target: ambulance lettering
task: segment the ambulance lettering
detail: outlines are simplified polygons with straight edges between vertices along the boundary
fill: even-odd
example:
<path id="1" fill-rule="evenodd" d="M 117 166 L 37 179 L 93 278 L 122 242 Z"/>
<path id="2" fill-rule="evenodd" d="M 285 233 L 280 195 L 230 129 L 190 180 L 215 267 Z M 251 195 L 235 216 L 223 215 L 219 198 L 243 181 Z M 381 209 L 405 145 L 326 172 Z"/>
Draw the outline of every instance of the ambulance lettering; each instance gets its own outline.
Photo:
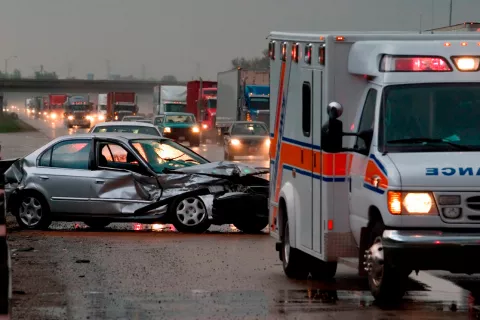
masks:
<path id="1" fill-rule="evenodd" d="M 452 168 L 454 167 L 447 167 L 443 168 L 426 168 L 426 176 L 437 176 L 441 175 L 446 176 L 452 176 L 456 175 L 465 176 L 480 176 L 480 168 L 466 167 Z"/>

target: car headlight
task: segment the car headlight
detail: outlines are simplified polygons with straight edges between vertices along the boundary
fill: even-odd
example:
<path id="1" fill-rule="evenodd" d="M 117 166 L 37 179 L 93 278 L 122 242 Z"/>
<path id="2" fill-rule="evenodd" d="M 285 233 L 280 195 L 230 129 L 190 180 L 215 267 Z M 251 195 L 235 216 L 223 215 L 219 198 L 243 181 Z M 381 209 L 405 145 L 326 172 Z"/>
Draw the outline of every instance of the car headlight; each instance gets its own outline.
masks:
<path id="1" fill-rule="evenodd" d="M 235 146 L 239 146 L 241 144 L 240 140 L 236 139 L 232 139 L 230 142 L 231 145 Z"/>
<path id="2" fill-rule="evenodd" d="M 68 120 L 73 120 L 75 118 L 72 116 L 68 116 Z"/>
<path id="3" fill-rule="evenodd" d="M 116 120 L 118 120 L 118 116 L 116 114 L 115 119 Z"/>
<path id="4" fill-rule="evenodd" d="M 106 118 L 102 115 L 99 115 L 98 118 L 100 121 L 104 121 L 105 119 Z"/>
<path id="5" fill-rule="evenodd" d="M 56 119 L 57 117 L 57 115 L 55 114 L 51 114 L 51 118 L 53 119 Z"/>
<path id="6" fill-rule="evenodd" d="M 433 196 L 430 192 L 407 192 L 389 191 L 387 196 L 388 208 L 391 214 L 396 215 L 426 215 L 431 214 L 435 215 L 439 213 Z"/>
<path id="7" fill-rule="evenodd" d="M 203 124 L 202 127 L 204 129 L 208 129 L 208 125 L 207 124 Z"/>
<path id="8" fill-rule="evenodd" d="M 45 115 L 47 115 L 47 112 L 42 113 Z M 8 109 L 7 110 L 8 112 Z"/>
<path id="9" fill-rule="evenodd" d="M 270 146 L 271 142 L 269 138 L 265 140 L 265 144 L 268 148 Z"/>
<path id="10" fill-rule="evenodd" d="M 194 133 L 199 133 L 200 131 L 201 130 L 197 127 L 193 127 L 192 130 Z"/>
<path id="11" fill-rule="evenodd" d="M 88 115 L 90 116 L 86 116 L 86 119 L 91 121 L 92 120 L 92 116 Z"/>
<path id="12" fill-rule="evenodd" d="M 171 128 L 169 127 L 165 127 L 163 131 L 165 133 L 171 133 Z"/>

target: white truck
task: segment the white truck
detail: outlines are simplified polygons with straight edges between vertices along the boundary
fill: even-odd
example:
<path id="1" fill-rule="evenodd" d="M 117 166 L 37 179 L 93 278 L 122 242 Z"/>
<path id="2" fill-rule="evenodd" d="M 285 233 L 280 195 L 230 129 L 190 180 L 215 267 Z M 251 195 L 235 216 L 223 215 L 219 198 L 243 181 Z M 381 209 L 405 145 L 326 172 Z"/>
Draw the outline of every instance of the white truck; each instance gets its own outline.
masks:
<path id="1" fill-rule="evenodd" d="M 270 114 L 269 103 L 270 96 L 269 77 L 269 72 L 264 70 L 248 70 L 240 68 L 217 73 L 217 104 L 216 119 L 215 124 L 221 140 L 223 132 L 227 131 L 231 124 L 235 121 L 263 121 L 268 127 Z"/>
<path id="2" fill-rule="evenodd" d="M 380 34 L 364 33 L 320 34 L 299 34 L 272 32 L 269 43 L 271 95 L 270 233 L 279 241 L 275 244 L 287 276 L 297 278 L 330 278 L 336 275 L 337 262 L 358 258 L 358 272 L 367 276 L 372 295 L 379 301 L 402 299 L 410 272 L 422 270 L 441 270 L 468 274 L 480 272 L 480 262 L 474 257 L 480 254 L 480 170 L 478 160 L 480 156 L 480 48 L 480 34 Z"/>
<path id="3" fill-rule="evenodd" d="M 105 121 L 107 114 L 107 94 L 98 94 L 97 109 L 97 117 L 98 121 Z"/>
<path id="4" fill-rule="evenodd" d="M 186 112 L 187 106 L 187 86 L 163 85 L 165 86 L 155 86 L 154 89 L 153 114 L 156 116 L 162 114 L 166 112 Z"/>

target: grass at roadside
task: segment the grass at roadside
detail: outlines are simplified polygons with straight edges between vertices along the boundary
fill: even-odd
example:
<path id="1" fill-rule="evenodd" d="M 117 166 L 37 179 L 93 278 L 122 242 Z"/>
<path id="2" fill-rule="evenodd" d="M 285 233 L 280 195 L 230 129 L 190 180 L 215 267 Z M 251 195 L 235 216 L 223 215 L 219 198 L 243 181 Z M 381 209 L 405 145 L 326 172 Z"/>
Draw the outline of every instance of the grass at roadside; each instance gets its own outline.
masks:
<path id="1" fill-rule="evenodd" d="M 19 119 L 18 120 L 18 115 L 12 113 L 8 114 L 4 113 L 3 115 L 0 115 L 0 133 L 26 132 L 37 131 L 35 128 L 23 121 Z"/>

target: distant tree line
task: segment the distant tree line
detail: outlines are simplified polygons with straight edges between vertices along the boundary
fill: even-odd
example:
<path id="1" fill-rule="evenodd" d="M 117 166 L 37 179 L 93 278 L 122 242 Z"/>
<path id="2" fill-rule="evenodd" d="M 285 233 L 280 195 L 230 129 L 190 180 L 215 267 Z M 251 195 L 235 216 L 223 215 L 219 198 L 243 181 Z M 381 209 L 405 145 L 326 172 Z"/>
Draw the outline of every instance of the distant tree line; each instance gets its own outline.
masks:
<path id="1" fill-rule="evenodd" d="M 35 79 L 58 79 L 58 75 L 54 72 L 49 72 L 42 70 L 40 71 L 35 71 L 33 77 Z M 21 71 L 18 69 L 14 69 L 13 72 L 5 74 L 4 72 L 0 72 L 0 79 L 22 79 L 26 77 L 23 77 Z"/>
<path id="2" fill-rule="evenodd" d="M 238 68 L 238 67 L 246 69 L 269 69 L 269 64 L 270 62 L 268 53 L 268 49 L 264 49 L 261 57 L 248 58 L 242 57 L 237 57 L 231 60 L 232 69 Z"/>

